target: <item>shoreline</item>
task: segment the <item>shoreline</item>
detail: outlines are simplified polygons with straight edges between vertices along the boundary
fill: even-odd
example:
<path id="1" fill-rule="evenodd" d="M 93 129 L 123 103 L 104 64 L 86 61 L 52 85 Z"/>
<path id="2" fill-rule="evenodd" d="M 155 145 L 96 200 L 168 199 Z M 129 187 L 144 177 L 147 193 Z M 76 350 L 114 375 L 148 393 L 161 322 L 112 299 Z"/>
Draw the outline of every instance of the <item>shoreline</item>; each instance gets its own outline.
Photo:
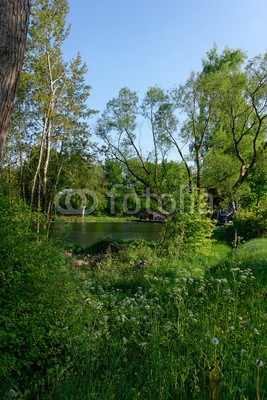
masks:
<path id="1" fill-rule="evenodd" d="M 142 223 L 158 223 L 163 224 L 167 221 L 161 220 L 137 219 L 132 217 L 121 217 L 99 216 L 84 216 L 86 217 L 78 216 L 68 216 L 64 215 L 66 216 L 57 216 L 51 220 L 52 223 L 59 222 L 70 223 L 74 222 L 103 223 L 115 222 L 118 223 L 135 222 Z"/>

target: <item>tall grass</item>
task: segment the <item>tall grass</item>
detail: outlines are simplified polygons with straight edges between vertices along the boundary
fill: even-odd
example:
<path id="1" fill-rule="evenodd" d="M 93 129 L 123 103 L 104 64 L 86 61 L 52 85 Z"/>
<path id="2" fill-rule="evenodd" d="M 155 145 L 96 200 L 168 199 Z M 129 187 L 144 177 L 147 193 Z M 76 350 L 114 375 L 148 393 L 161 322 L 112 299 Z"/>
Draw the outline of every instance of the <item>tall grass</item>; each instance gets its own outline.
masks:
<path id="1" fill-rule="evenodd" d="M 263 400 L 267 398 L 267 304 L 266 297 L 267 239 L 259 239 L 246 243 L 232 251 L 227 245 L 215 244 L 209 255 L 201 256 L 186 254 L 176 259 L 161 255 L 152 245 L 129 243 L 113 253 L 107 249 L 104 253 L 88 254 L 85 265 L 79 271 L 85 281 L 84 304 L 94 316 L 90 322 L 84 321 L 83 333 L 73 339 L 72 355 L 74 364 L 68 376 L 43 394 L 42 400 L 100 400 L 109 399 L 124 400 L 223 399 Z M 135 264 L 141 259 L 146 260 L 145 269 L 134 269 Z"/>

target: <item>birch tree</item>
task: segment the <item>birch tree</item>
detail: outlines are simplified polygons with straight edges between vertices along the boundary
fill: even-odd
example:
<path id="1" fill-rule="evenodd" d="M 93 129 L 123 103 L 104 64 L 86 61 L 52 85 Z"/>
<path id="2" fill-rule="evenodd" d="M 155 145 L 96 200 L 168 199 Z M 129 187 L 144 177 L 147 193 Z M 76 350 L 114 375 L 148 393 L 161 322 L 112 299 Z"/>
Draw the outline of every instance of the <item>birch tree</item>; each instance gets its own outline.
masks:
<path id="1" fill-rule="evenodd" d="M 69 34 L 69 28 L 66 24 L 66 19 L 69 9 L 68 0 L 36 0 L 33 7 L 31 24 L 29 30 L 29 37 L 23 72 L 21 89 L 22 95 L 18 98 L 16 111 L 23 123 L 20 124 L 22 129 L 22 147 L 27 150 L 20 158 L 24 160 L 23 164 L 25 179 L 24 185 L 27 199 L 32 206 L 36 206 L 44 212 L 48 218 L 51 213 L 54 195 L 62 169 L 62 165 L 74 147 L 88 147 L 89 130 L 87 120 L 91 113 L 86 101 L 90 94 L 90 88 L 85 82 L 85 75 L 87 71 L 87 67 L 83 62 L 80 55 L 69 61 L 64 60 L 62 47 Z M 21 109 L 25 110 L 24 116 L 21 115 Z"/>

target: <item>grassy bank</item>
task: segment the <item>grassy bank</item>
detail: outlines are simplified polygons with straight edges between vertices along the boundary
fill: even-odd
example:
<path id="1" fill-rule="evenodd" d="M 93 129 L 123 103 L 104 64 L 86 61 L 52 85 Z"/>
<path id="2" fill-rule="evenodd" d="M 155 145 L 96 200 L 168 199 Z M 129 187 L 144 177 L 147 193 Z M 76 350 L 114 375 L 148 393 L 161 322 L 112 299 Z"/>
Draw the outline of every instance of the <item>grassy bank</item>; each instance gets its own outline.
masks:
<path id="1" fill-rule="evenodd" d="M 85 306 L 93 315 L 92 321 L 85 322 L 80 336 L 72 339 L 72 366 L 68 376 L 46 390 L 41 399 L 64 400 L 142 399 L 146 400 L 199 399 L 241 399 L 262 400 L 267 398 L 267 376 L 266 372 L 267 356 L 267 306 L 266 297 L 267 239 L 259 239 L 244 244 L 233 251 L 228 246 L 215 244 L 209 255 L 201 256 L 186 254 L 177 260 L 163 255 L 151 244 L 133 242 L 113 247 L 93 248 L 84 258 L 84 264 L 78 268 L 86 284 L 83 293 Z M 134 268 L 140 259 L 146 260 L 146 266 L 143 270 Z"/>
<path id="2" fill-rule="evenodd" d="M 68 250 L 47 239 L 46 232 L 35 233 L 33 228 L 40 223 L 39 215 L 33 213 L 21 204 L 14 204 L 0 195 L 0 293 L 1 297 L 0 332 L 0 400 L 38 400 L 130 400 L 217 399 L 264 400 L 267 396 L 266 352 L 267 346 L 267 306 L 266 297 L 267 239 L 259 239 L 238 245 L 235 249 L 221 241 L 211 241 L 198 235 L 200 226 L 193 217 L 186 217 L 194 236 L 187 235 L 188 242 L 182 243 L 175 235 L 170 245 L 165 241 L 158 243 L 135 240 L 116 242 L 108 240 L 96 242 L 84 250 L 74 246 Z"/>
<path id="3" fill-rule="evenodd" d="M 55 223 L 56 222 L 123 222 L 130 222 L 135 220 L 138 218 L 135 216 L 117 217 L 113 216 L 104 216 L 86 215 L 83 217 L 80 215 L 69 216 L 67 215 L 59 215 L 54 218 Z"/>

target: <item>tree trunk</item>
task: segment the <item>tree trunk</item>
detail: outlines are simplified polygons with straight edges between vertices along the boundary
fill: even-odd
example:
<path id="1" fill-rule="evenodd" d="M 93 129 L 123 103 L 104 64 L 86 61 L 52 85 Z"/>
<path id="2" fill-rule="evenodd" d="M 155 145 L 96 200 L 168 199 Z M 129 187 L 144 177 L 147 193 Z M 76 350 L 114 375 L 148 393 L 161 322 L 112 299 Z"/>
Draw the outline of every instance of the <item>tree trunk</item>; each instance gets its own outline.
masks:
<path id="1" fill-rule="evenodd" d="M 196 183 L 198 194 L 198 195 L 200 194 L 201 184 L 201 168 L 200 155 L 199 150 L 200 149 L 196 148 L 195 152 L 195 156 L 196 170 L 197 168 L 196 175 Z"/>
<path id="2" fill-rule="evenodd" d="M 30 8 L 30 0 L 0 0 L 0 168 L 2 163 L 5 142 L 7 135 L 8 126 L 11 114 L 18 83 L 19 76 L 22 66 L 24 56 L 26 39 L 29 20 Z"/>
<path id="3" fill-rule="evenodd" d="M 43 181 L 43 201 L 42 210 L 45 214 L 47 211 L 47 189 L 48 173 L 48 169 L 50 161 L 51 147 L 51 121 L 49 121 L 49 122 L 46 135 L 46 154 L 44 162 Z"/>
<path id="4" fill-rule="evenodd" d="M 33 206 L 34 200 L 34 196 L 36 188 L 37 180 L 39 176 L 40 178 L 40 171 L 43 158 L 44 148 L 45 137 L 46 131 L 47 122 L 47 118 L 45 118 L 43 130 L 42 134 L 41 141 L 39 149 L 39 156 L 37 165 L 34 176 L 32 184 L 31 193 L 31 207 Z"/>

